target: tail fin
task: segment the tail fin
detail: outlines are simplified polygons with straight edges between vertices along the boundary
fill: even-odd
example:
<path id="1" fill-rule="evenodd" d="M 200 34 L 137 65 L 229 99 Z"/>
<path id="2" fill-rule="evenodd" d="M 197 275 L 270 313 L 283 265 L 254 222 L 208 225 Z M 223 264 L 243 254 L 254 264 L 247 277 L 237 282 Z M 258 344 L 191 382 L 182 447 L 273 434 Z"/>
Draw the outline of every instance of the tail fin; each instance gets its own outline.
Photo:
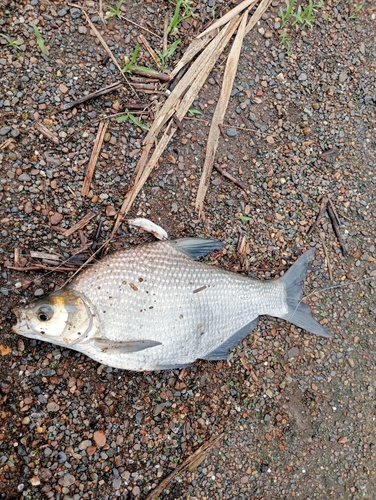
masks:
<path id="1" fill-rule="evenodd" d="M 285 286 L 288 309 L 288 313 L 281 317 L 286 320 L 311 333 L 325 337 L 331 337 L 331 335 L 325 328 L 315 321 L 311 314 L 310 308 L 305 303 L 301 301 L 302 293 L 302 283 L 305 277 L 310 263 L 314 256 L 315 250 L 312 248 L 301 256 L 280 280 Z"/>

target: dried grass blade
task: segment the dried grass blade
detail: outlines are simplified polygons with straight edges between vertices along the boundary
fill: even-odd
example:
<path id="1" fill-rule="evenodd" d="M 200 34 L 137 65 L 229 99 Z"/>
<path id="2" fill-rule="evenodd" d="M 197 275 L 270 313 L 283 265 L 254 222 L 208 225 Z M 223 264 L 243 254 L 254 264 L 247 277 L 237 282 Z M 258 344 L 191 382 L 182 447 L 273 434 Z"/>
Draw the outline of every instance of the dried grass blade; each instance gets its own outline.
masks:
<path id="1" fill-rule="evenodd" d="M 241 23 L 239 28 L 228 58 L 224 75 L 223 84 L 219 100 L 215 110 L 209 134 L 205 161 L 196 199 L 196 208 L 201 215 L 203 215 L 203 203 L 209 184 L 213 163 L 219 140 L 220 130 L 220 126 L 223 122 L 224 117 L 230 97 L 236 73 L 243 42 L 248 14 L 248 9 L 242 16 Z"/>
<path id="2" fill-rule="evenodd" d="M 202 38 L 212 31 L 222 26 L 232 20 L 235 16 L 239 14 L 244 10 L 251 7 L 259 1 L 257 0 L 245 0 L 231 10 L 226 14 L 216 21 L 197 37 L 198 39 Z"/>
<path id="3" fill-rule="evenodd" d="M 101 122 L 99 126 L 97 134 L 91 156 L 87 169 L 81 193 L 82 196 L 87 196 L 90 188 L 90 185 L 94 171 L 100 151 L 108 125 L 109 124 L 105 122 Z"/>
<path id="4" fill-rule="evenodd" d="M 70 228 L 66 230 L 62 231 L 61 235 L 62 234 L 66 237 L 70 236 L 72 234 L 77 230 L 84 228 L 88 223 L 96 214 L 93 212 L 88 212 L 82 219 Z"/>

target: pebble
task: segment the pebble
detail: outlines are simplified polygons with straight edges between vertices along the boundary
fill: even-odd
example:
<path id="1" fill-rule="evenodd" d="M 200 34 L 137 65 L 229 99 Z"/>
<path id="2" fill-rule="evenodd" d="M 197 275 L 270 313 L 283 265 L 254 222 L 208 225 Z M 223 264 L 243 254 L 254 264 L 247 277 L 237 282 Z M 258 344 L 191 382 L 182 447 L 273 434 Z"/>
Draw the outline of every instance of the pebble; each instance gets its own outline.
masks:
<path id="1" fill-rule="evenodd" d="M 68 473 L 61 477 L 58 482 L 59 484 L 60 485 L 64 487 L 68 487 L 74 484 L 75 480 L 75 478 L 72 474 Z"/>
<path id="2" fill-rule="evenodd" d="M 230 137 L 234 137 L 238 135 L 238 130 L 234 128 L 229 128 L 226 130 L 226 134 Z"/>
<path id="3" fill-rule="evenodd" d="M 47 403 L 47 411 L 50 412 L 55 412 L 59 410 L 59 408 L 60 408 L 58 404 L 54 402 L 51 402 Z"/>
<path id="4" fill-rule="evenodd" d="M 55 212 L 51 217 L 50 215 L 50 221 L 51 225 L 55 225 L 59 224 L 62 220 L 63 219 L 63 215 L 60 213 L 59 212 Z"/>
<path id="5" fill-rule="evenodd" d="M 287 358 L 290 359 L 297 357 L 300 355 L 300 351 L 299 348 L 295 347 L 294 347 L 290 349 L 287 354 Z"/>
<path id="6" fill-rule="evenodd" d="M 96 446 L 103 447 L 106 443 L 106 436 L 104 432 L 105 431 L 100 430 L 93 433 L 95 434 L 93 435 L 95 443 L 98 445 Z"/>
<path id="7" fill-rule="evenodd" d="M 33 476 L 30 480 L 30 484 L 34 487 L 39 486 L 41 483 L 39 477 L 35 476 Z"/>
<path id="8" fill-rule="evenodd" d="M 26 173 L 22 173 L 18 178 L 19 181 L 25 182 L 29 182 L 31 181 L 31 177 Z"/>
<path id="9" fill-rule="evenodd" d="M 37 297 L 43 296 L 45 292 L 44 291 L 42 288 L 39 288 L 35 290 L 34 295 Z"/>
<path id="10" fill-rule="evenodd" d="M 299 81 L 306 81 L 308 77 L 306 73 L 304 72 L 300 73 L 300 74 L 298 78 Z"/>
<path id="11" fill-rule="evenodd" d="M 7 126 L 3 126 L 0 130 L 0 135 L 3 136 L 7 135 L 11 130 L 11 127 Z"/>

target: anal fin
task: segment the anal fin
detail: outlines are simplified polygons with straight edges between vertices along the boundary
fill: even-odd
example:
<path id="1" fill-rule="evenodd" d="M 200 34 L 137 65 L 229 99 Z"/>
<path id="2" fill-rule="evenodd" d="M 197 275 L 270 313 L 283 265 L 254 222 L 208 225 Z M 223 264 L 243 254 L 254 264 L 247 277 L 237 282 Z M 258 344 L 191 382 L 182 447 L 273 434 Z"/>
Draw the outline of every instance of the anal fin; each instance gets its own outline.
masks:
<path id="1" fill-rule="evenodd" d="M 236 332 L 228 339 L 221 345 L 217 347 L 217 348 L 201 358 L 207 360 L 226 360 L 231 349 L 247 336 L 256 326 L 258 322 L 258 317 L 249 323 Z"/>

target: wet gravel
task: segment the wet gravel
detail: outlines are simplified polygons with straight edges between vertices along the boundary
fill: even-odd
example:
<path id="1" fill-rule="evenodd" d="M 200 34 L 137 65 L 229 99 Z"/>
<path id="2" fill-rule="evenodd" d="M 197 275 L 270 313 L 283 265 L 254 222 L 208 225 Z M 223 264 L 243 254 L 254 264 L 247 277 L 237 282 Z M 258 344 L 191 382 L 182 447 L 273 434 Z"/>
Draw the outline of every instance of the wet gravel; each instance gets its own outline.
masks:
<path id="1" fill-rule="evenodd" d="M 312 27 L 289 27 L 290 54 L 280 42 L 279 4 L 275 1 L 246 40 L 215 160 L 248 187 L 243 190 L 214 170 L 205 204 L 206 222 L 200 220 L 193 208 L 205 155 L 206 139 L 223 77 L 224 62 L 217 65 L 192 107 L 203 114 L 187 118 L 133 206 L 130 216 L 147 216 L 163 226 L 171 237 L 199 235 L 221 238 L 226 244 L 225 253 L 211 257 L 221 266 L 260 279 L 278 278 L 309 245 L 318 248 L 306 285 L 307 300 L 316 318 L 334 334 L 331 340 L 314 337 L 281 320 L 263 317 L 256 330 L 231 352 L 228 362 L 198 362 L 189 369 L 140 374 L 104 367 L 78 353 L 16 336 L 11 332 L 12 308 L 63 285 L 68 274 L 13 271 L 15 248 L 19 266 L 31 264 L 30 251 L 40 251 L 67 257 L 93 239 L 101 220 L 103 238 L 109 235 L 116 213 L 132 180 L 145 133 L 133 123 L 110 120 L 88 197 L 80 194 L 100 118 L 123 111 L 135 98 L 126 87 L 63 112 L 60 106 L 121 79 L 79 9 L 62 2 L 5 0 L 0 7 L 0 32 L 21 43 L 17 49 L 0 37 L 0 145 L 12 138 L 10 146 L 0 150 L 0 385 L 0 498 L 59 499 L 144 499 L 170 473 L 204 443 L 223 432 L 225 436 L 201 463 L 176 476 L 160 498 L 170 499 L 373 499 L 376 488 L 375 434 L 376 402 L 376 271 L 375 6 L 367 1 L 355 12 L 353 3 L 329 1 L 316 13 Z M 132 55 L 141 28 L 115 17 L 102 25 L 94 2 L 87 2 L 89 16 L 121 64 Z M 148 2 L 123 6 L 123 16 L 162 37 L 165 13 L 174 9 L 168 3 Z M 196 17 L 185 20 L 172 40 L 182 37 L 176 59 L 211 16 L 213 4 L 220 11 L 224 2 L 192 3 Z M 347 256 L 343 257 L 327 214 L 310 237 L 306 233 L 315 220 L 323 197 L 330 197 L 338 213 Z M 123 225 L 113 248 L 142 243 L 151 238 Z M 80 233 L 62 234 L 90 211 L 96 214 Z M 44 55 L 38 48 L 31 22 L 36 23 L 50 55 Z M 39 121 L 58 138 L 59 144 L 52 143 L 34 127 Z M 137 98 L 148 105 L 163 97 L 139 92 Z M 142 32 L 154 49 L 161 49 L 161 39 L 147 32 Z M 141 47 L 140 64 L 153 66 L 151 56 Z M 329 277 L 323 241 L 329 257 L 333 281 Z M 146 112 L 138 117 L 145 124 L 152 119 Z"/>

